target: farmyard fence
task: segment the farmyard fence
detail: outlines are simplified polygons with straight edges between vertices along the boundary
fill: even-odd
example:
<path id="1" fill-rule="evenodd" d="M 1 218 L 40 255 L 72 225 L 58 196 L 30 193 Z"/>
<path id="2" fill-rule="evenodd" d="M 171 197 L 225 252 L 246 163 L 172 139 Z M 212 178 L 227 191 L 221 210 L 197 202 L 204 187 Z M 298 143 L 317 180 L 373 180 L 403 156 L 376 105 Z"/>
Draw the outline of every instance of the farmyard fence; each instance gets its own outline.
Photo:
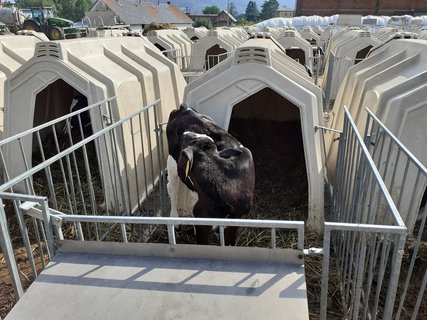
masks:
<path id="1" fill-rule="evenodd" d="M 54 132 L 61 122 L 88 110 L 106 120 L 103 128 L 93 134 L 82 135 L 61 147 L 60 139 L 53 134 L 54 150 L 39 163 L 27 161 L 28 166 L 19 175 L 7 177 L 0 189 L 0 197 L 4 206 L 0 208 L 1 244 L 13 281 L 15 294 L 19 297 L 23 294 L 22 281 L 5 220 L 18 219 L 20 227 L 18 233 L 24 243 L 34 279 L 56 251 L 56 241 L 61 238 L 102 241 L 139 242 L 147 241 L 147 235 L 159 225 L 166 225 L 169 243 L 175 244 L 175 225 L 188 224 L 211 224 L 220 226 L 220 244 L 223 244 L 223 227 L 230 225 L 266 228 L 271 234 L 271 248 L 275 247 L 277 229 L 290 229 L 296 232 L 296 248 L 304 249 L 304 223 L 295 221 L 232 220 L 167 218 L 162 216 L 167 213 L 166 179 L 161 154 L 165 147 L 158 149 L 153 146 L 163 144 L 163 125 L 154 121 L 157 103 L 143 108 L 138 112 L 123 119 L 111 120 L 108 110 L 108 101 L 81 110 L 26 133 L 13 137 L 0 143 L 24 143 L 23 137 L 29 135 L 39 141 L 37 132 L 48 127 Z M 337 184 L 333 187 L 332 211 L 325 224 L 323 249 L 318 251 L 323 253 L 322 280 L 321 317 L 326 320 L 327 314 L 328 285 L 332 280 L 331 267 L 338 270 L 344 314 L 348 318 L 398 319 L 397 301 L 405 300 L 398 279 L 402 269 L 406 275 L 413 270 L 401 268 L 405 248 L 406 228 L 396 207 L 373 157 L 369 153 L 370 147 L 366 145 L 347 111 L 345 126 L 340 138 L 340 150 L 337 165 Z M 145 158 L 149 160 L 144 167 L 135 171 L 121 170 L 121 164 L 130 159 L 136 163 L 136 158 L 125 156 L 126 152 L 119 152 L 123 133 L 128 128 L 133 128 L 134 138 L 153 132 L 151 162 L 149 153 Z M 142 195 L 135 212 L 126 200 L 135 189 L 129 188 L 131 179 L 148 181 L 137 191 Z M 111 193 L 113 201 L 107 205 L 108 192 L 103 192 L 106 176 L 116 187 Z M 111 165 L 107 166 L 98 163 L 102 147 L 116 152 L 105 154 Z M 142 143 L 133 142 L 126 150 L 135 156 L 142 150 Z M 48 187 L 38 192 L 38 181 L 42 181 Z M 46 145 L 42 142 L 37 146 L 45 151 Z M 410 280 L 405 288 L 409 288 L 414 280 Z M 412 314 L 415 320 L 417 314 L 415 308 Z M 426 276 L 420 290 L 425 288 Z M 150 226 L 139 230 L 139 225 Z M 93 150 L 93 156 L 89 156 L 89 149 Z M 95 192 L 98 184 L 101 192 Z M 305 253 L 314 252 L 306 248 Z M 38 260 L 43 264 L 37 268 Z M 399 310 L 406 310 L 405 304 Z M 25 151 L 20 155 L 25 159 Z M 65 185 L 60 187 L 59 180 Z M 96 164 L 94 170 L 90 164 Z"/>

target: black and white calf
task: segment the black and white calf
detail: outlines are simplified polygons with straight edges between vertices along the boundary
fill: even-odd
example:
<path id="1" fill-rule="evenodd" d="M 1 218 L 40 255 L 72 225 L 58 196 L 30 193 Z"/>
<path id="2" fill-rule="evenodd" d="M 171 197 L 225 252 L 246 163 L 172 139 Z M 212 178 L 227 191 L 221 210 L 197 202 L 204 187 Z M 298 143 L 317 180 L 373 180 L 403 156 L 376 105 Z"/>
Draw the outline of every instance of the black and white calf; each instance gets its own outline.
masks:
<path id="1" fill-rule="evenodd" d="M 171 216 L 195 215 L 193 217 L 218 218 L 240 218 L 249 212 L 253 202 L 255 178 L 253 159 L 250 150 L 242 146 L 240 142 L 224 130 L 215 124 L 212 119 L 182 105 L 179 110 L 175 110 L 171 112 L 166 130 L 169 148 L 168 169 L 168 192 L 171 199 Z M 197 243 L 202 244 L 207 243 L 211 227 L 207 226 L 196 226 Z M 235 245 L 236 227 L 225 228 L 225 245 Z"/>

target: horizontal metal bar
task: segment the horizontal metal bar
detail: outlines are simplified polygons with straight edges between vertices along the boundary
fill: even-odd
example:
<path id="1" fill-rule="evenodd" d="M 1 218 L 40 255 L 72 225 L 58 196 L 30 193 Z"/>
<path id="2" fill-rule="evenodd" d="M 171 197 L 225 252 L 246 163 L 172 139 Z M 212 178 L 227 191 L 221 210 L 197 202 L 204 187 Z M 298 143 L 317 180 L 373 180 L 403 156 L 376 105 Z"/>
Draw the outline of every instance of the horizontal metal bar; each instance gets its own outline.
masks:
<path id="1" fill-rule="evenodd" d="M 232 219 L 210 218 L 199 218 L 155 217 L 140 217 L 118 216 L 96 216 L 74 215 L 62 215 L 57 217 L 60 218 L 65 222 L 78 222 L 119 223 L 142 224 L 154 224 L 177 225 L 211 225 L 226 226 L 249 227 L 273 228 L 288 229 L 304 229 L 304 222 L 302 221 L 263 220 L 243 219 Z"/>
<path id="2" fill-rule="evenodd" d="M 4 192 L 0 192 L 0 199 L 5 199 L 23 201 L 36 202 L 40 204 L 41 203 L 47 199 L 45 196 L 41 196 L 24 194 L 16 193 Z"/>
<path id="3" fill-rule="evenodd" d="M 315 128 L 315 130 L 322 129 L 326 131 L 329 131 L 337 133 L 342 134 L 342 131 L 335 129 L 327 127 L 316 125 Z"/>
<path id="4" fill-rule="evenodd" d="M 324 231 L 359 231 L 366 232 L 385 233 L 389 233 L 406 234 L 407 230 L 405 226 L 394 226 L 371 224 L 346 223 L 345 223 L 335 222 L 324 222 Z"/>
<path id="5" fill-rule="evenodd" d="M 78 114 L 80 114 L 86 111 L 89 111 L 100 105 L 113 100 L 116 99 L 116 95 L 112 97 L 104 100 L 88 106 L 84 108 L 69 113 L 63 116 L 56 118 L 55 119 L 32 128 L 7 138 L 0 140 L 0 147 L 6 144 L 26 136 L 30 134 L 41 130 L 55 124 L 68 119 Z"/>
<path id="6" fill-rule="evenodd" d="M 150 108 L 154 105 L 160 103 L 160 98 L 152 103 L 124 118 L 119 120 L 107 127 L 82 140 L 70 147 L 60 152 L 36 166 L 33 167 L 23 173 L 8 181 L 0 186 L 0 192 L 7 190 L 16 184 L 32 176 L 39 171 L 52 164 L 71 153 L 108 132 L 111 131 L 122 124 Z"/>

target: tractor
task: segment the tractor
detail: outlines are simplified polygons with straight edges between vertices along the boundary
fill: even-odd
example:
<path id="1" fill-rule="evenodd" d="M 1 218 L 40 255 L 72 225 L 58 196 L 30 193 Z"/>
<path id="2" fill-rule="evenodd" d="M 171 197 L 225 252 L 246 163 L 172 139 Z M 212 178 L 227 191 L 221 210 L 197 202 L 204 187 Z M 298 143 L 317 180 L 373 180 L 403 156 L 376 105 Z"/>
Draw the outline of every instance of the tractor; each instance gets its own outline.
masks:
<path id="1" fill-rule="evenodd" d="M 55 17 L 53 7 L 35 7 L 33 8 L 29 8 L 31 11 L 26 18 L 22 25 L 21 29 L 26 30 L 30 30 L 45 33 L 50 40 L 58 40 L 68 38 L 74 38 L 79 37 L 79 32 L 77 28 L 73 28 L 73 21 L 61 18 Z"/>

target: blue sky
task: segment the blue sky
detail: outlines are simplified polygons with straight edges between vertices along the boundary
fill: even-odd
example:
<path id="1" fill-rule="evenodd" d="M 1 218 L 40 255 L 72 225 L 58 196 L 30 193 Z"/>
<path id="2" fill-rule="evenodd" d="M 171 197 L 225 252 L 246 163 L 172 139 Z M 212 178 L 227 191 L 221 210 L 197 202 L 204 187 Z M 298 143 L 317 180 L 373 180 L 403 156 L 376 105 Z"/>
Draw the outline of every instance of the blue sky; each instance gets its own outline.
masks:
<path id="1" fill-rule="evenodd" d="M 248 4 L 250 0 L 203 0 L 199 1 L 189 0 L 172 0 L 171 2 L 181 8 L 185 11 L 186 6 L 190 9 L 190 13 L 201 13 L 203 9 L 207 6 L 212 6 L 214 5 L 221 9 L 227 9 L 227 2 L 232 2 L 236 5 L 238 13 L 240 14 L 244 13 Z M 285 6 L 294 9 L 295 7 L 295 0 L 277 0 L 281 8 Z M 259 10 L 261 11 L 262 4 L 264 3 L 264 0 L 251 0 L 256 2 Z"/>

